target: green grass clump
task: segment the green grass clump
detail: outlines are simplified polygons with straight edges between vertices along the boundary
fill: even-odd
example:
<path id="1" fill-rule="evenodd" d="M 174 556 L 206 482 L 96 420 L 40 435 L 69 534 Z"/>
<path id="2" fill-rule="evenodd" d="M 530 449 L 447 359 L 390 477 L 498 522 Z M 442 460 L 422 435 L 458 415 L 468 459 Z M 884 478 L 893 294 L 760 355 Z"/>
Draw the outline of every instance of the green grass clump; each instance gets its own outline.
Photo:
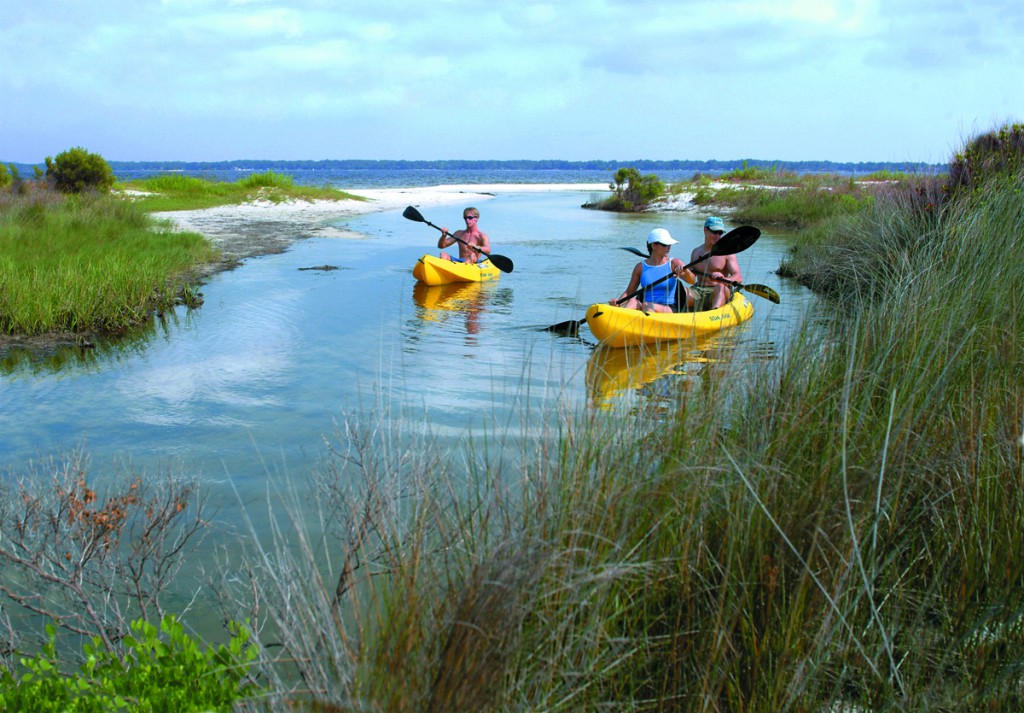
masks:
<path id="1" fill-rule="evenodd" d="M 363 198 L 328 187 L 297 186 L 291 176 L 270 171 L 250 174 L 238 181 L 227 182 L 187 176 L 182 174 L 166 174 L 119 184 L 116 188 L 121 195 L 125 195 L 142 210 L 149 212 L 204 209 L 221 205 L 235 205 L 260 200 L 278 203 L 290 200 L 364 200 Z"/>
<path id="2" fill-rule="evenodd" d="M 215 260 L 218 255 L 200 235 L 174 232 L 157 224 L 135 206 L 112 198 L 63 197 L 44 190 L 25 197 L 10 197 L 0 204 L 0 331 L 9 334 L 35 335 L 51 332 L 91 332 L 117 335 L 148 319 L 154 310 L 171 307 L 178 295 L 187 289 L 189 271 L 198 265 Z"/>

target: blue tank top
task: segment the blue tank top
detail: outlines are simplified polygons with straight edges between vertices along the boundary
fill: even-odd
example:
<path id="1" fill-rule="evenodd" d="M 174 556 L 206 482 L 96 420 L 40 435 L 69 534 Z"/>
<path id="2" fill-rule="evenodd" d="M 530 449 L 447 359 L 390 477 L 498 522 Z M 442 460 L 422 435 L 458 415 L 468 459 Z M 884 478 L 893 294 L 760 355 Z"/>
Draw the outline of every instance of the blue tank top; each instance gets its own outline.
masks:
<path id="1" fill-rule="evenodd" d="M 644 292 L 642 300 L 649 302 L 670 305 L 674 304 L 677 279 L 669 279 Z M 642 262 L 642 271 L 640 279 L 640 286 L 644 287 L 671 273 L 672 267 L 670 258 L 665 264 L 655 267 L 649 266 L 646 262 Z"/>

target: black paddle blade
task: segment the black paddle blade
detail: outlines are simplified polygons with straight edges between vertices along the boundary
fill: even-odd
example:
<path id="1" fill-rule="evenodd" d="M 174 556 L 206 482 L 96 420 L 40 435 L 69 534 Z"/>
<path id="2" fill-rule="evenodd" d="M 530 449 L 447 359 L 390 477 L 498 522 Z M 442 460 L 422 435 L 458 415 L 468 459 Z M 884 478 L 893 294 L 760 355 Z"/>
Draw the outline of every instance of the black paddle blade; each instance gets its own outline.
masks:
<path id="1" fill-rule="evenodd" d="M 403 212 L 403 217 L 418 222 L 426 222 L 425 218 L 422 215 L 416 208 L 412 206 L 408 206 Z"/>
<path id="2" fill-rule="evenodd" d="M 512 260 L 502 255 L 492 254 L 487 257 L 496 268 L 503 272 L 510 273 L 513 271 L 514 267 Z"/>
<path id="3" fill-rule="evenodd" d="M 760 236 L 760 230 L 752 226 L 739 226 L 722 236 L 711 249 L 710 254 L 716 256 L 736 254 L 745 250 L 755 243 Z"/>
<path id="4" fill-rule="evenodd" d="M 586 322 L 586 318 L 579 320 L 570 320 L 546 327 L 543 331 L 547 331 L 566 336 L 577 336 L 581 327 Z"/>

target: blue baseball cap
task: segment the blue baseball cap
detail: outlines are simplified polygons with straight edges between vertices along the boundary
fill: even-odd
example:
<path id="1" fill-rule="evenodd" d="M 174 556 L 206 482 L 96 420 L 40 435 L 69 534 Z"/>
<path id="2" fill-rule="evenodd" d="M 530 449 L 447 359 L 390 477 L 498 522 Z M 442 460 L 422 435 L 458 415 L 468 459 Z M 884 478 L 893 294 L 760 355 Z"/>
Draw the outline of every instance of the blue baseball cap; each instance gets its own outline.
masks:
<path id="1" fill-rule="evenodd" d="M 704 223 L 704 228 L 714 231 L 718 230 L 725 231 L 725 226 L 723 220 L 719 217 L 708 217 Z"/>

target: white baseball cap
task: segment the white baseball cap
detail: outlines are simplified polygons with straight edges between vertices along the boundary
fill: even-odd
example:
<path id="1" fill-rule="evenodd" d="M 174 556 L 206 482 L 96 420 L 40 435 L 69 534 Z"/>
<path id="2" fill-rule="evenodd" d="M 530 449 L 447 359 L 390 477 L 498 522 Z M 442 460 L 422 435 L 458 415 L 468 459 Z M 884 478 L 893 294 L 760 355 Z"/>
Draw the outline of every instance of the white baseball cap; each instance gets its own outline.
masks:
<path id="1" fill-rule="evenodd" d="M 668 246 L 673 245 L 678 243 L 678 241 L 672 238 L 668 230 L 660 227 L 651 230 L 647 238 L 647 244 L 658 243 Z"/>

